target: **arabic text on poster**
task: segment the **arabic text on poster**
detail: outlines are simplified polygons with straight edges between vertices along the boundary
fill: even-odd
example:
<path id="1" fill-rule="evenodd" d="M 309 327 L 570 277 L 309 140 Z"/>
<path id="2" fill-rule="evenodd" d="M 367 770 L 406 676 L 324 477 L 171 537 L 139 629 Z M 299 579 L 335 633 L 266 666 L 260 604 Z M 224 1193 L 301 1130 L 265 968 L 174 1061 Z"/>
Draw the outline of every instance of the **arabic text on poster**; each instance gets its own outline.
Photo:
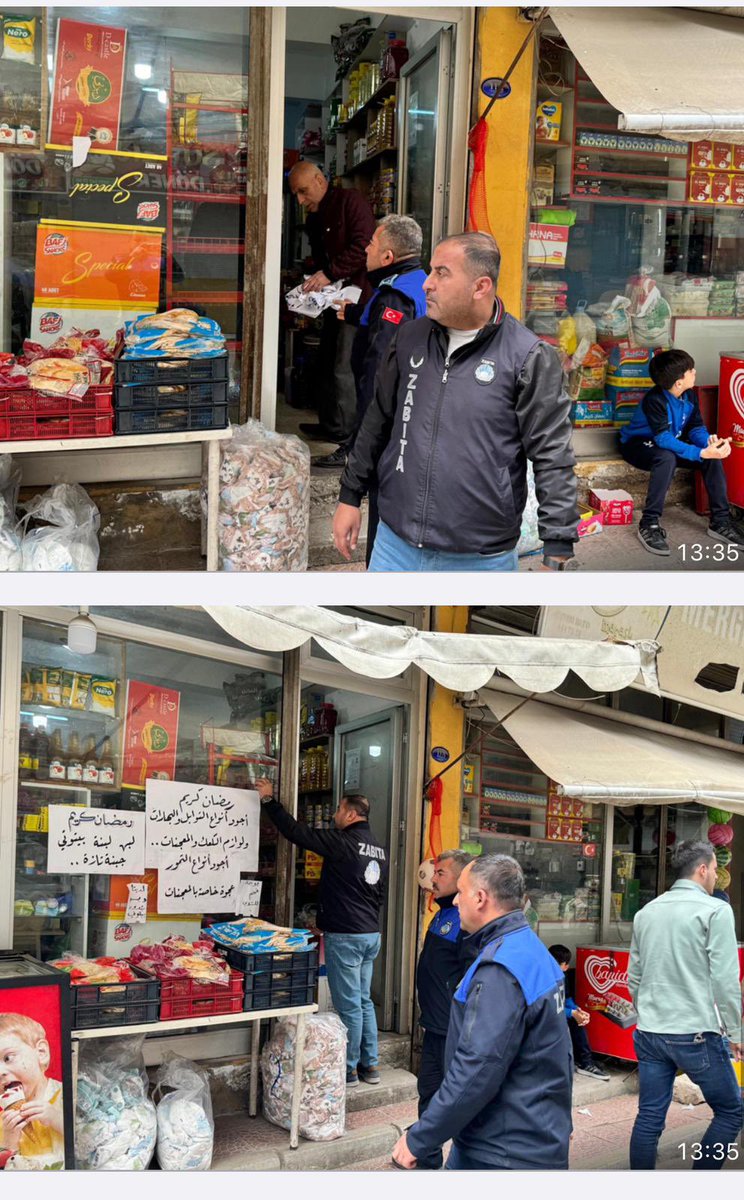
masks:
<path id="1" fill-rule="evenodd" d="M 62 805 L 49 805 L 48 873 L 84 874 L 141 875 L 144 871 L 145 847 L 145 818 L 143 813 Z"/>
<path id="2" fill-rule="evenodd" d="M 163 867 L 164 857 L 172 851 L 192 853 L 198 855 L 226 853 L 235 865 L 238 873 L 256 871 L 258 864 L 258 851 L 260 803 L 257 791 L 148 779 L 146 785 L 147 840 L 146 861 L 148 866 Z"/>

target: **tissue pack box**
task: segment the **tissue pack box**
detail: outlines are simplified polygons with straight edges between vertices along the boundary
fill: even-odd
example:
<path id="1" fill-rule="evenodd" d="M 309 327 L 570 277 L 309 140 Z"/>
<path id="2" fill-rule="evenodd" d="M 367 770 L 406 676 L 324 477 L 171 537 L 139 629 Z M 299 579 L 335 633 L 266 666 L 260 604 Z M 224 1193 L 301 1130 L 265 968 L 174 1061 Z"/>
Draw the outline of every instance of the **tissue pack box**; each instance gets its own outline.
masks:
<path id="1" fill-rule="evenodd" d="M 621 525 L 629 525 L 633 522 L 634 504 L 632 497 L 625 491 L 621 489 L 595 489 L 590 492 L 589 500 L 591 505 L 601 513 L 604 526 Z"/>

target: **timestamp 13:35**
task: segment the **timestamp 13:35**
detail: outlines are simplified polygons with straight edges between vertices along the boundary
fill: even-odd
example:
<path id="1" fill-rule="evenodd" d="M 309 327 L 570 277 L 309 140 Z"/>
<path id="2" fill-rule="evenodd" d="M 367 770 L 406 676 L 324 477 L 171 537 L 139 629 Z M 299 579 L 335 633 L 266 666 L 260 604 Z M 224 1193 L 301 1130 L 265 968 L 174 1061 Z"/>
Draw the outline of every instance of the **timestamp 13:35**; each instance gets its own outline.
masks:
<path id="1" fill-rule="evenodd" d="M 741 560 L 744 566 L 744 550 L 740 545 L 717 543 L 710 545 L 696 543 L 678 545 L 677 549 L 681 554 L 683 562 L 699 563 L 704 562 L 722 562 L 737 563 Z"/>
<path id="2" fill-rule="evenodd" d="M 706 1144 L 694 1142 L 688 1145 L 684 1143 L 680 1143 L 677 1148 L 681 1153 L 682 1161 L 690 1160 L 694 1162 L 707 1161 L 724 1162 L 725 1160 L 738 1161 L 741 1154 L 741 1147 L 736 1143 L 714 1143 Z"/>

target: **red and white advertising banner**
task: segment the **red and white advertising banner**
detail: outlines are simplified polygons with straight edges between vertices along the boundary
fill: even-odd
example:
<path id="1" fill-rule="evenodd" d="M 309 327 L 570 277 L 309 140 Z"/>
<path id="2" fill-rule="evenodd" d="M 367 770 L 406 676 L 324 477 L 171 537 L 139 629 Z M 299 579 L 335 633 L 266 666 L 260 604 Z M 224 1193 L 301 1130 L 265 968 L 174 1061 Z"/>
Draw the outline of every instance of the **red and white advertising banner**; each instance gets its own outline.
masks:
<path id="1" fill-rule="evenodd" d="M 55 146 L 70 146 L 74 136 L 89 137 L 94 146 L 115 150 L 118 146 L 127 36 L 126 29 L 62 18 L 57 23 L 56 51 L 50 111 L 48 142 Z"/>

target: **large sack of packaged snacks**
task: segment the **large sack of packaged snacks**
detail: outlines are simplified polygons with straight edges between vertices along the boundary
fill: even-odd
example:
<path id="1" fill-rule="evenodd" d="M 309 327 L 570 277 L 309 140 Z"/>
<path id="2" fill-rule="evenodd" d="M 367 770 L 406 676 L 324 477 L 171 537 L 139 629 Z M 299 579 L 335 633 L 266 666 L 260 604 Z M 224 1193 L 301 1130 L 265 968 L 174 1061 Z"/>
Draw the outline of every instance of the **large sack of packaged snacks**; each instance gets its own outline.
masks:
<path id="1" fill-rule="evenodd" d="M 214 1124 L 208 1074 L 195 1063 L 174 1054 L 167 1057 L 157 1072 L 154 1096 L 157 1101 L 157 1160 L 161 1170 L 178 1171 L 209 1171 L 212 1158 L 214 1135 Z"/>
<path id="2" fill-rule="evenodd" d="M 338 1015 L 331 1013 L 319 1013 L 306 1017 L 306 1035 L 303 1059 L 303 1079 L 300 1110 L 299 1133 L 308 1140 L 325 1141 L 342 1137 L 345 1129 L 346 1068 L 346 1030 Z M 280 1127 L 289 1130 L 294 1076 L 294 1051 L 296 1035 L 296 1017 L 279 1021 L 271 1038 L 262 1051 L 261 1064 L 263 1083 L 264 1117 Z"/>
<path id="3" fill-rule="evenodd" d="M 83 1042 L 80 1049 L 75 1118 L 75 1146 L 77 1169 L 123 1171 L 146 1170 L 155 1150 L 157 1124 L 155 1107 L 148 1095 L 148 1081 L 142 1050 L 144 1036 L 98 1038 Z"/>
<path id="4" fill-rule="evenodd" d="M 527 500 L 523 511 L 520 537 L 517 546 L 518 556 L 522 557 L 537 553 L 542 544 L 538 530 L 538 504 L 535 489 L 533 464 L 528 460 L 527 467 Z"/>
<path id="5" fill-rule="evenodd" d="M 22 571 L 96 571 L 99 555 L 98 531 L 100 524 L 99 511 L 84 489 L 77 484 L 62 484 L 55 485 L 25 504 L 26 521 L 31 519 L 42 524 L 25 533 L 22 544 Z"/>
<path id="6" fill-rule="evenodd" d="M 292 435 L 281 435 L 266 429 L 258 421 L 251 420 L 234 430 L 233 437 L 222 449 L 218 525 L 220 570 L 235 572 L 282 572 L 307 570 L 310 504 L 310 450 L 300 439 Z"/>

